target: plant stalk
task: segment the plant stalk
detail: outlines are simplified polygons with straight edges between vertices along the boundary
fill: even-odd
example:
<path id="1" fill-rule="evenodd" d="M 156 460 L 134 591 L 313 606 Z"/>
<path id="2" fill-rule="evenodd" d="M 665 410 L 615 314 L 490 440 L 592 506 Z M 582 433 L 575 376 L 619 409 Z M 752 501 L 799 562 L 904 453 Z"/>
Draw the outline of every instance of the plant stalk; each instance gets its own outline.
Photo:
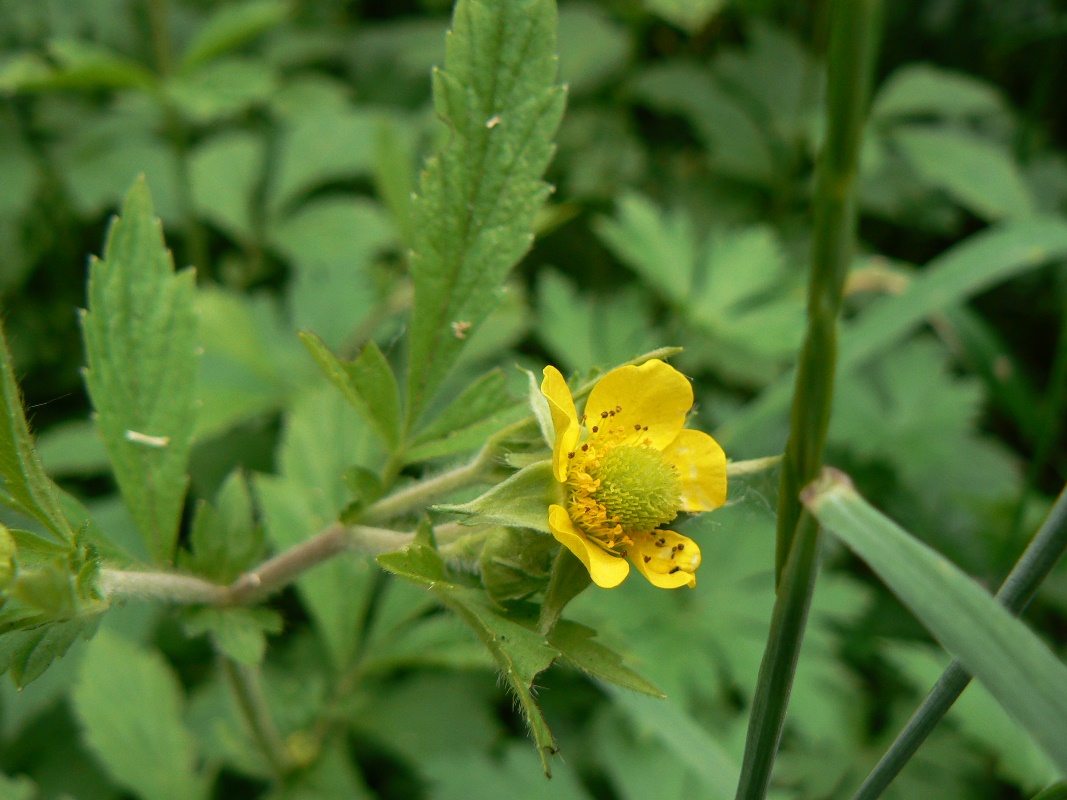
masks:
<path id="1" fill-rule="evenodd" d="M 827 135 L 817 168 L 811 267 L 808 296 L 808 326 L 799 361 L 792 408 L 790 433 L 783 459 L 778 510 L 775 572 L 778 595 L 773 614 L 771 630 L 755 692 L 736 800 L 761 800 L 766 796 L 784 722 L 787 705 L 817 572 L 817 523 L 802 510 L 799 491 L 819 474 L 831 409 L 837 343 L 837 328 L 846 275 L 852 258 L 855 234 L 854 186 L 874 64 L 881 9 L 880 0 L 831 0 L 827 104 Z"/>
<path id="2" fill-rule="evenodd" d="M 257 668 L 238 663 L 227 657 L 221 657 L 224 672 L 237 700 L 241 712 L 249 726 L 255 740 L 276 779 L 281 780 L 289 770 L 291 761 L 290 755 L 285 743 L 276 727 L 267 707 Z"/>

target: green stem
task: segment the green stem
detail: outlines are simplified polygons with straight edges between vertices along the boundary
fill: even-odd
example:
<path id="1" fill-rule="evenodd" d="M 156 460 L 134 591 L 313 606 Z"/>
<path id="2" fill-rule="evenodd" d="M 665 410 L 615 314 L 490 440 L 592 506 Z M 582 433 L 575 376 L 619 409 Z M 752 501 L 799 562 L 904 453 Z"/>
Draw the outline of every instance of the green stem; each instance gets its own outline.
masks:
<path id="1" fill-rule="evenodd" d="M 223 656 L 222 661 L 224 672 L 238 702 L 239 707 L 251 731 L 254 738 L 276 779 L 281 780 L 289 770 L 291 761 L 288 750 L 271 717 L 265 701 L 257 668 L 235 662 Z"/>
<path id="2" fill-rule="evenodd" d="M 805 510 L 798 523 L 795 540 L 784 568 L 772 616 L 768 643 L 760 668 L 753 700 L 740 779 L 736 795 L 737 800 L 761 800 L 765 797 L 779 743 L 818 569 L 818 526 L 813 517 Z"/>
<path id="3" fill-rule="evenodd" d="M 957 661 L 953 661 L 936 683 L 926 698 L 854 796 L 853 800 L 875 800 L 884 792 L 969 684 L 971 677 Z M 1067 486 L 1061 492 L 1048 516 L 1005 580 L 995 597 L 1016 616 L 1023 612 L 1040 586 L 1067 549 Z"/>
<path id="4" fill-rule="evenodd" d="M 227 587 L 192 576 L 160 572 L 146 572 L 104 568 L 99 573 L 98 586 L 103 597 L 108 600 L 122 598 L 146 600 L 150 599 L 186 605 L 220 605 L 226 602 L 228 595 Z"/>
<path id="5" fill-rule="evenodd" d="M 782 730 L 788 700 L 817 571 L 817 524 L 801 510 L 800 490 L 819 474 L 831 409 L 837 342 L 837 321 L 842 302 L 845 278 L 852 256 L 855 233 L 854 185 L 873 69 L 881 0 L 831 0 L 828 67 L 827 137 L 817 166 L 811 268 L 808 297 L 808 328 L 798 364 L 789 438 L 782 463 L 777 525 L 776 572 L 778 591 L 769 641 L 762 661 L 751 714 L 737 800 L 761 800 L 765 797 Z"/>
<path id="6" fill-rule="evenodd" d="M 443 473 L 433 478 L 419 482 L 407 488 L 381 499 L 364 510 L 361 516 L 366 522 L 377 522 L 401 516 L 417 508 L 425 508 L 436 498 L 455 490 L 482 480 L 493 465 L 497 451 L 495 441 L 491 440 L 471 462 L 465 465 Z"/>

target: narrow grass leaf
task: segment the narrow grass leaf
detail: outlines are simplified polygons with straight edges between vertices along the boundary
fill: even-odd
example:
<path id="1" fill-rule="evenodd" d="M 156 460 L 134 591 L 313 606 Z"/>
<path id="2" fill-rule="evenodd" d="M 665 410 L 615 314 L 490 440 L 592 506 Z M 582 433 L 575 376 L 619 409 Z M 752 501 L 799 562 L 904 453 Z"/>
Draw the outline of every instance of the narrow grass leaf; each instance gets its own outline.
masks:
<path id="1" fill-rule="evenodd" d="M 141 177 L 131 188 L 120 215 L 110 225 L 103 260 L 94 259 L 90 266 L 88 310 L 83 313 L 82 324 L 88 364 L 85 376 L 97 423 L 126 504 L 154 560 L 164 564 L 172 559 L 188 479 L 186 469 L 196 415 L 195 389 L 198 365 L 196 316 L 194 309 L 195 272 L 190 268 L 175 274 L 145 179 Z"/>
<path id="2" fill-rule="evenodd" d="M 477 326 L 492 309 L 506 273 L 531 246 L 534 217 L 551 189 L 540 178 L 554 151 L 552 140 L 562 114 L 566 90 L 557 84 L 556 9 L 552 0 L 459 0 L 448 39 L 444 70 L 434 73 L 435 110 L 451 131 L 447 146 L 427 162 L 413 210 L 415 240 L 410 262 L 415 291 L 410 344 L 408 423 L 414 422 L 432 399 L 459 354 L 470 329 Z"/>
<path id="3" fill-rule="evenodd" d="M 1067 668 L 1028 627 L 1014 617 L 979 585 L 947 560 L 868 505 L 841 473 L 830 472 L 804 491 L 804 501 L 818 520 L 863 559 L 937 639 L 975 676 L 1034 739 L 1059 768 L 1067 771 Z"/>
<path id="4" fill-rule="evenodd" d="M 3 331 L 0 326 L 0 431 L 0 475 L 3 479 L 3 488 L 20 510 L 36 519 L 57 539 L 68 542 L 73 541 L 73 532 L 60 506 L 57 489 L 47 476 L 31 436 L 23 408 L 21 396 L 14 374 L 12 360 Z"/>

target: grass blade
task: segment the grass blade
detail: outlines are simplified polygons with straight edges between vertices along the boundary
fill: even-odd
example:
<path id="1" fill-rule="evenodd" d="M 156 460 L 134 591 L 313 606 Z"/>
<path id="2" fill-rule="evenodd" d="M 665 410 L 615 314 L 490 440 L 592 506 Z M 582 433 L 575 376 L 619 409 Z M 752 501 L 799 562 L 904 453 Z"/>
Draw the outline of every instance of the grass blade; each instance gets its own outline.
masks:
<path id="1" fill-rule="evenodd" d="M 1060 769 L 1067 771 L 1067 669 L 1037 636 L 965 573 L 870 506 L 855 490 L 845 475 L 828 470 L 823 478 L 805 490 L 804 502 L 820 523 L 863 559 L 942 645 L 959 660 L 965 670 L 973 674 L 1030 735 Z"/>

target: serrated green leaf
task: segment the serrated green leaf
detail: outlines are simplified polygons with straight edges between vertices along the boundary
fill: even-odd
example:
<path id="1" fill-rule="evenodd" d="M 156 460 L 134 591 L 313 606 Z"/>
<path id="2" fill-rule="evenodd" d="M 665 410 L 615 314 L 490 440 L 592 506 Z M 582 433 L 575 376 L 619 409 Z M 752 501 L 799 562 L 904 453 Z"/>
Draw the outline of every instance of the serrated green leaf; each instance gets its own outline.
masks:
<path id="1" fill-rule="evenodd" d="M 21 395 L 14 376 L 11 355 L 1 326 L 0 329 L 0 431 L 0 475 L 3 479 L 3 488 L 18 508 L 39 521 L 53 535 L 61 541 L 69 542 L 73 541 L 73 532 L 60 506 L 57 488 L 47 476 L 33 442 L 22 405 Z"/>
<path id="2" fill-rule="evenodd" d="M 74 709 L 84 728 L 87 743 L 117 782 L 146 800 L 198 800 L 206 795 L 206 781 L 196 771 L 194 742 L 183 721 L 183 698 L 176 675 L 158 652 L 146 650 L 110 631 L 102 631 L 87 649 L 81 667 L 79 679 L 72 693 Z"/>
<path id="3" fill-rule="evenodd" d="M 100 617 L 96 615 L 46 624 L 32 629 L 13 631 L 0 635 L 0 674 L 9 670 L 17 686 L 25 686 L 40 676 L 57 659 L 62 657 L 79 638 L 88 639 L 95 633 Z"/>
<path id="4" fill-rule="evenodd" d="M 476 499 L 464 504 L 442 504 L 435 506 L 436 510 L 463 515 L 465 524 L 488 524 L 527 528 L 545 533 L 551 532 L 548 526 L 548 509 L 551 504 L 562 502 L 561 487 L 554 475 L 551 461 L 545 460 L 524 468 L 492 488 Z"/>
<path id="5" fill-rule="evenodd" d="M 262 558 L 264 549 L 264 537 L 262 529 L 255 521 L 251 495 L 245 475 L 239 471 L 234 471 L 220 489 L 215 504 L 200 501 L 194 517 L 189 542 L 192 553 L 181 553 L 182 566 L 204 577 L 220 583 L 229 583 Z"/>
<path id="6" fill-rule="evenodd" d="M 166 563 L 172 559 L 188 477 L 185 473 L 196 416 L 197 337 L 194 304 L 195 272 L 190 269 L 174 274 L 171 253 L 165 248 L 160 221 L 155 218 L 147 183 L 140 177 L 128 194 L 121 213 L 110 226 L 103 260 L 94 260 L 90 267 L 88 310 L 81 316 L 88 364 L 85 376 L 96 419 L 124 499 L 155 562 Z"/>
<path id="7" fill-rule="evenodd" d="M 614 254 L 672 302 L 679 305 L 685 304 L 692 291 L 699 246 L 691 219 L 686 214 L 661 211 L 648 197 L 630 191 L 618 199 L 618 218 L 601 217 L 596 220 L 594 230 Z"/>
<path id="8" fill-rule="evenodd" d="M 1035 212 L 1035 203 L 1015 163 L 1007 149 L 992 141 L 947 127 L 911 126 L 894 130 L 892 137 L 921 176 L 935 186 L 945 189 L 962 205 L 984 219 L 991 221 L 1003 218 L 1027 217 Z"/>
<path id="9" fill-rule="evenodd" d="M 462 0 L 455 7 L 443 71 L 435 73 L 434 92 L 436 112 L 451 129 L 447 147 L 428 161 L 414 205 L 415 241 L 410 262 L 415 292 L 410 344 L 408 418 L 413 423 L 432 400 L 462 349 L 466 331 L 482 322 L 492 308 L 505 275 L 531 245 L 533 220 L 550 189 L 539 179 L 554 151 L 551 141 L 562 115 L 565 92 L 557 83 L 555 4 L 549 0 L 492 1 Z"/>
<path id="10" fill-rule="evenodd" d="M 453 611 L 471 627 L 491 653 L 504 679 L 513 691 L 537 745 L 544 770 L 550 775 L 548 759 L 557 749 L 554 739 L 532 694 L 532 683 L 537 674 L 548 668 L 560 653 L 543 637 L 528 628 L 498 614 L 487 605 L 487 599 L 481 591 L 464 587 L 450 581 L 444 564 L 437 552 L 425 546 L 411 545 L 404 550 L 379 556 L 377 562 L 386 570 L 428 587 L 437 599 Z"/>
<path id="11" fill-rule="evenodd" d="M 189 610 L 184 617 L 184 626 L 189 636 L 198 636 L 210 633 L 220 652 L 239 663 L 254 666 L 262 662 L 267 647 L 266 634 L 279 634 L 283 627 L 282 617 L 274 610 L 262 608 L 216 608 L 204 607 Z"/>
<path id="12" fill-rule="evenodd" d="M 564 661 L 598 679 L 644 694 L 659 698 L 666 697 L 655 685 L 634 671 L 623 665 L 621 656 L 595 640 L 596 632 L 586 626 L 567 620 L 561 620 L 553 628 L 547 640 L 559 650 Z"/>
<path id="13" fill-rule="evenodd" d="M 276 0 L 252 0 L 248 2 L 222 6 L 216 9 L 190 42 L 182 58 L 182 70 L 190 71 L 221 54 L 237 48 L 285 21 L 289 11 L 289 4 Z"/>
<path id="14" fill-rule="evenodd" d="M 406 452 L 406 459 L 411 462 L 449 455 L 478 447 L 498 428 L 525 415 L 525 408 L 514 400 L 508 390 L 507 380 L 502 370 L 495 369 L 478 378 L 452 400 L 438 416 L 419 432 Z"/>
<path id="15" fill-rule="evenodd" d="M 861 557 L 924 625 L 988 690 L 1034 739 L 1061 770 L 1067 770 L 1067 669 L 1038 637 L 961 570 L 871 507 L 840 473 L 829 473 L 806 489 L 804 501 L 818 521 Z"/>
<path id="16" fill-rule="evenodd" d="M 399 444 L 401 417 L 399 388 L 391 367 L 373 340 L 367 342 L 356 359 L 351 361 L 343 361 L 333 354 L 319 337 L 310 332 L 302 332 L 298 335 L 308 351 L 327 377 L 371 426 L 390 450 L 395 451 Z"/>

